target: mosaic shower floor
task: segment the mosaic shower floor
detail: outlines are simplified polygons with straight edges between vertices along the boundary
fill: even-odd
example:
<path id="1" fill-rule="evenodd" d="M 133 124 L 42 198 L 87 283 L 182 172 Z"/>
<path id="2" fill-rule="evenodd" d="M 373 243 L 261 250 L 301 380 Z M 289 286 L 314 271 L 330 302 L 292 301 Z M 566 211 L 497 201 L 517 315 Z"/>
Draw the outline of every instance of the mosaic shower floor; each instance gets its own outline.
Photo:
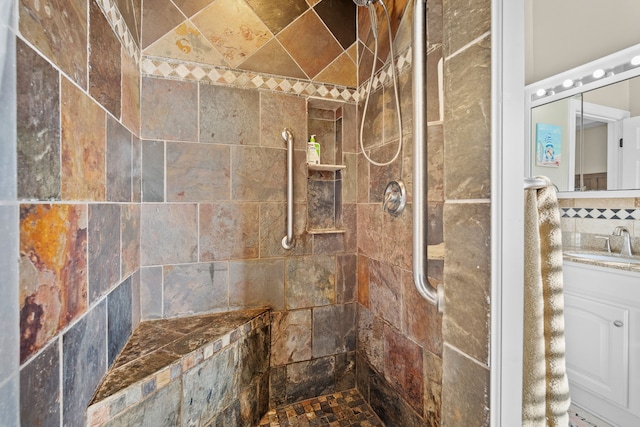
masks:
<path id="1" fill-rule="evenodd" d="M 271 410 L 260 421 L 259 427 L 312 427 L 319 426 L 342 427 L 383 427 L 385 426 L 355 388 L 347 391 L 321 396 Z"/>

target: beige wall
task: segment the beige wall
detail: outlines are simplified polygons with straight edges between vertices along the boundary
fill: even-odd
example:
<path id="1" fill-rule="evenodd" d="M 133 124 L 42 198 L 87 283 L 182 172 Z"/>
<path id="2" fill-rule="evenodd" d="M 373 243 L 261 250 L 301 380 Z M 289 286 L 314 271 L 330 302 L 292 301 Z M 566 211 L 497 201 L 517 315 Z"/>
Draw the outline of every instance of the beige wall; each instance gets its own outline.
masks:
<path id="1" fill-rule="evenodd" d="M 640 11 L 640 2 L 633 0 L 614 0 L 597 2 L 593 1 L 587 2 L 580 0 L 525 0 L 526 10 L 526 73 L 525 80 L 527 84 L 534 82 L 636 44 L 640 39 L 640 32 L 637 22 Z"/>
<path id="2" fill-rule="evenodd" d="M 532 163 L 532 176 L 536 176 L 540 175 L 549 177 L 553 183 L 557 185 L 561 191 L 567 191 L 572 184 L 568 177 L 569 173 L 570 152 L 569 141 L 570 132 L 575 132 L 569 126 L 569 98 L 534 108 L 531 112 L 531 137 L 532 145 L 531 149 Z M 559 167 L 536 166 L 535 162 L 537 146 L 536 141 L 536 123 L 550 124 L 562 127 L 562 149 Z"/>
<path id="3" fill-rule="evenodd" d="M 581 171 L 585 174 L 607 172 L 607 124 L 601 125 L 585 129 L 584 134 L 583 145 L 585 149 L 585 155 L 583 159 L 583 171 L 580 166 L 580 162 L 576 161 L 576 167 L 575 174 L 579 174 Z M 576 146 L 576 159 L 580 159 L 581 151 L 581 147 L 578 143 Z"/>

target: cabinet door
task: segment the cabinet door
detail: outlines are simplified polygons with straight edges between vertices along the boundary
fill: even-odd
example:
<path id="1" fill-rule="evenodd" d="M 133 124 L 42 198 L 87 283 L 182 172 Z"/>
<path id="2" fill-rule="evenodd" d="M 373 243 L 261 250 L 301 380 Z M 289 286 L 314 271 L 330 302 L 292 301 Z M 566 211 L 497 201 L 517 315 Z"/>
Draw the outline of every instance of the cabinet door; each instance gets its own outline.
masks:
<path id="1" fill-rule="evenodd" d="M 624 407 L 627 407 L 628 383 L 629 374 L 628 361 L 628 323 L 629 315 L 628 310 L 617 306 L 568 294 L 565 294 L 565 323 L 566 357 L 567 371 L 570 384 L 580 386 L 607 399 Z"/>

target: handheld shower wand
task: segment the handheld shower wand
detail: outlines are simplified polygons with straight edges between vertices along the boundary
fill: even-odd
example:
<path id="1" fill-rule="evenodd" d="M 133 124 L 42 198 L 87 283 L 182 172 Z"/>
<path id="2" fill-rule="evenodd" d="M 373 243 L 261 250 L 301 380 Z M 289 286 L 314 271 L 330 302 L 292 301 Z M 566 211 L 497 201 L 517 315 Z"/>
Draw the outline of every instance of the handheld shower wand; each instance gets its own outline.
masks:
<path id="1" fill-rule="evenodd" d="M 398 90 L 398 80 L 394 61 L 395 57 L 390 17 L 389 12 L 383 0 L 354 0 L 355 4 L 359 6 L 366 6 L 369 12 L 372 32 L 374 37 L 374 47 L 373 58 L 370 77 L 367 84 L 366 95 L 360 126 L 360 133 L 359 137 L 362 154 L 369 163 L 376 166 L 387 166 L 394 162 L 401 154 L 403 143 L 402 121 L 400 107 L 400 100 Z M 378 56 L 378 49 L 379 45 L 378 34 L 378 21 L 375 8 L 373 4 L 378 1 L 383 8 L 386 18 L 390 52 L 390 67 L 394 90 L 397 117 L 398 131 L 398 146 L 395 155 L 389 160 L 385 162 L 378 162 L 372 159 L 367 153 L 364 146 L 364 127 L 367 110 L 371 94 Z"/>

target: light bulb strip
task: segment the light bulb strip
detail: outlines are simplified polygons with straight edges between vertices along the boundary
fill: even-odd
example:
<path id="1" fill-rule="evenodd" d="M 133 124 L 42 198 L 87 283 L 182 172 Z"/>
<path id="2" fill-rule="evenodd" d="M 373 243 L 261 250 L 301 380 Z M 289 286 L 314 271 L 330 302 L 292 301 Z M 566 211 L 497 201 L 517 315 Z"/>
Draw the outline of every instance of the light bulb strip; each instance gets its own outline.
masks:
<path id="1" fill-rule="evenodd" d="M 582 92 L 581 86 L 586 86 L 590 89 L 602 86 L 635 76 L 640 74 L 640 44 L 584 65 L 528 86 L 527 91 L 531 103 L 545 103 L 547 98 L 553 97 L 555 100 L 563 95 L 570 96 L 574 93 Z"/>

